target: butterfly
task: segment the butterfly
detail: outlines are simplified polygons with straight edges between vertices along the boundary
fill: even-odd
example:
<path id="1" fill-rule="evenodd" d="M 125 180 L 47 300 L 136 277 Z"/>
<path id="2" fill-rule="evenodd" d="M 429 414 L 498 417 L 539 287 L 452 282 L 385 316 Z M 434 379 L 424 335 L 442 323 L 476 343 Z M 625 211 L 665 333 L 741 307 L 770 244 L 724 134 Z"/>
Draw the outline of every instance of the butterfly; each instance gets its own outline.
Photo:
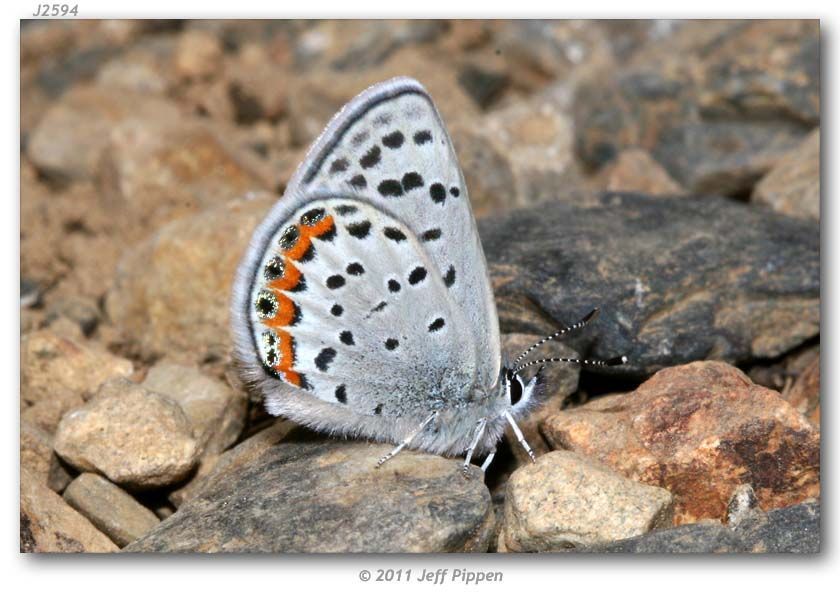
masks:
<path id="1" fill-rule="evenodd" d="M 526 381 L 521 374 L 527 368 L 548 362 L 571 362 L 595 367 L 626 363 L 624 356 L 601 362 L 558 357 L 522 363 L 539 344 L 588 324 L 597 312 L 527 348 L 513 363 L 503 363 L 497 313 L 486 263 L 463 176 L 446 128 L 428 92 L 415 79 L 397 78 L 370 87 L 342 108 L 315 142 L 290 181 L 284 194 L 255 231 L 234 280 L 231 317 L 236 357 L 244 378 L 260 390 L 268 412 L 323 432 L 396 444 L 379 465 L 407 447 L 444 455 L 465 455 L 464 473 L 475 456 L 488 455 L 481 468 L 485 471 L 508 424 L 533 461 L 534 455 L 515 422 L 539 405 L 540 373 Z"/>

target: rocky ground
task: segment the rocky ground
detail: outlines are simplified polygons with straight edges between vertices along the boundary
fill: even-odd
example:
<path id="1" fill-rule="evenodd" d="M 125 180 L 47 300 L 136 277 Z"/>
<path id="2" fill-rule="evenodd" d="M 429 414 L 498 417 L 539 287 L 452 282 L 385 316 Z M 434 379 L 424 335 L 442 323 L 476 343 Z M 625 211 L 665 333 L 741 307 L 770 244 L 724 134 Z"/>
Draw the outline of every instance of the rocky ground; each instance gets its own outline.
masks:
<path id="1" fill-rule="evenodd" d="M 818 21 L 659 22 L 227 21 L 63 21 L 25 24 L 21 31 L 21 550 L 29 552 L 201 551 L 206 552 L 818 552 L 820 537 L 820 179 L 820 35 Z M 601 306 L 598 322 L 546 353 L 629 357 L 629 366 L 611 374 L 551 369 L 548 402 L 522 426 L 540 456 L 532 465 L 516 445 L 504 445 L 488 476 L 461 477 L 455 460 L 406 451 L 378 471 L 372 468 L 386 446 L 320 437 L 265 414 L 231 367 L 227 311 L 231 278 L 249 237 L 328 118 L 363 87 L 395 75 L 413 75 L 432 91 L 456 144 L 489 260 L 506 347 L 514 349 Z"/>

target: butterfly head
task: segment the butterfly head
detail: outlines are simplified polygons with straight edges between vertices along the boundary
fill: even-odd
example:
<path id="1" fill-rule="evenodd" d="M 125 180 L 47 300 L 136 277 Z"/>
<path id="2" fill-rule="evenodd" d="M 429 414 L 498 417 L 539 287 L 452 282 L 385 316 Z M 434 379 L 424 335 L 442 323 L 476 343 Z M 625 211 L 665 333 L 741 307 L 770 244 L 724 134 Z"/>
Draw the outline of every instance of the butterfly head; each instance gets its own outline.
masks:
<path id="1" fill-rule="evenodd" d="M 538 404 L 542 396 L 541 392 L 544 385 L 544 379 L 541 367 L 533 378 L 527 379 L 513 368 L 504 366 L 500 374 L 500 389 L 503 396 L 503 407 L 515 417 L 521 417 L 532 411 Z"/>

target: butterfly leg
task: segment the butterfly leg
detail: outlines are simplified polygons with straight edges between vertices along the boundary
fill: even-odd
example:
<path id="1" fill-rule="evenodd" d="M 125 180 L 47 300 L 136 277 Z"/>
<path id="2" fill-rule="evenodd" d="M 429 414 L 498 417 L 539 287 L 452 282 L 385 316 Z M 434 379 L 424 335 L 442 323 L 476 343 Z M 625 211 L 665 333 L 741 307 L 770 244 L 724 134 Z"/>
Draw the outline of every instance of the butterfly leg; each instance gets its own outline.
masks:
<path id="1" fill-rule="evenodd" d="M 477 423 L 474 432 L 474 437 L 468 449 L 462 468 L 462 473 L 466 478 L 468 475 L 468 471 L 472 458 L 475 449 L 479 443 L 486 427 L 487 419 L 482 417 Z"/>
<path id="2" fill-rule="evenodd" d="M 486 472 L 487 469 L 495 456 L 496 452 L 492 451 L 485 459 L 481 466 L 481 468 L 482 472 Z"/>
<path id="3" fill-rule="evenodd" d="M 533 462 L 536 462 L 535 455 L 533 451 L 530 447 L 509 411 L 504 411 L 504 415 L 509 423 L 515 435 L 518 442 L 526 451 Z"/>
<path id="4" fill-rule="evenodd" d="M 420 424 L 417 428 L 410 432 L 407 438 L 394 448 L 387 454 L 378 460 L 376 467 L 377 468 L 396 455 L 420 433 L 437 417 L 438 414 L 436 410 Z"/>

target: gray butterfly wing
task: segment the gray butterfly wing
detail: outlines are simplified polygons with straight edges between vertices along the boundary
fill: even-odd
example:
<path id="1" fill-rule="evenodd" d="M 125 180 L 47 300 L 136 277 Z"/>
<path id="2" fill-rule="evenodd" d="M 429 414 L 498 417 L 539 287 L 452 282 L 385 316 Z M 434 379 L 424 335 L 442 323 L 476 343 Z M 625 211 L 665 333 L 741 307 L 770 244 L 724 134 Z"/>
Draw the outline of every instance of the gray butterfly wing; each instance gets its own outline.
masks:
<path id="1" fill-rule="evenodd" d="M 486 390 L 496 383 L 501 361 L 497 313 L 485 260 L 463 177 L 452 143 L 434 103 L 424 88 L 413 79 L 399 78 L 372 87 L 352 101 L 336 116 L 316 143 L 290 184 L 291 191 L 304 197 L 339 192 L 362 196 L 374 206 L 406 223 L 419 239 L 434 239 L 425 248 L 441 276 L 452 282 L 447 291 L 469 321 L 477 357 L 476 384 Z"/>
<path id="2" fill-rule="evenodd" d="M 426 91 L 415 81 L 398 79 L 373 87 L 348 104 L 330 123 L 292 179 L 285 195 L 257 229 L 236 277 L 232 315 L 237 351 L 251 378 L 263 388 L 269 410 L 318 427 L 385 438 L 376 421 L 353 419 L 347 414 L 370 416 L 389 411 L 397 425 L 387 437 L 399 439 L 419 417 L 411 412 L 435 410 L 435 403 L 461 401 L 495 383 L 500 361 L 497 318 L 486 267 L 463 180 L 450 140 Z M 424 398 L 427 404 L 400 405 L 401 398 Z M 391 281 L 401 286 L 394 296 Z M 359 235 L 367 222 L 368 235 Z M 306 400 L 315 396 L 323 405 Z"/>

